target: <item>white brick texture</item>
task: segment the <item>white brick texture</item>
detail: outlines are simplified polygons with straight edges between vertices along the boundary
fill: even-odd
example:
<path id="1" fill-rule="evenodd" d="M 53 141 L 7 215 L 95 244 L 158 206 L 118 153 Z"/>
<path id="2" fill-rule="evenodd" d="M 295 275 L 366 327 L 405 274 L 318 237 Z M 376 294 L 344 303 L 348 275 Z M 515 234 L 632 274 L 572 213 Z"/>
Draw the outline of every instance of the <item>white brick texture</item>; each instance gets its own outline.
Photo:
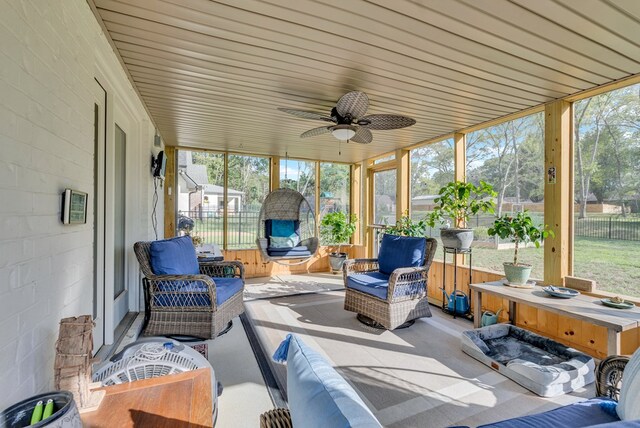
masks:
<path id="1" fill-rule="evenodd" d="M 0 0 L 0 392 L 0 410 L 20 400 L 53 387 L 53 363 L 59 320 L 64 317 L 91 313 L 93 293 L 93 208 L 89 203 L 87 225 L 65 225 L 60 223 L 61 193 L 67 187 L 88 192 L 93 201 L 94 153 L 93 90 L 100 57 L 112 62 L 110 70 L 100 70 L 113 87 L 126 88 L 132 98 L 131 87 L 86 0 Z M 141 218 L 127 219 L 134 231 L 142 236 L 131 237 L 131 241 L 151 238 L 149 211 L 153 190 L 150 174 L 135 174 L 143 179 L 127 184 L 136 187 Z M 127 103 L 142 120 L 137 124 L 142 141 L 133 142 L 141 160 L 140 168 L 147 168 L 152 149 L 153 126 L 139 99 Z"/>

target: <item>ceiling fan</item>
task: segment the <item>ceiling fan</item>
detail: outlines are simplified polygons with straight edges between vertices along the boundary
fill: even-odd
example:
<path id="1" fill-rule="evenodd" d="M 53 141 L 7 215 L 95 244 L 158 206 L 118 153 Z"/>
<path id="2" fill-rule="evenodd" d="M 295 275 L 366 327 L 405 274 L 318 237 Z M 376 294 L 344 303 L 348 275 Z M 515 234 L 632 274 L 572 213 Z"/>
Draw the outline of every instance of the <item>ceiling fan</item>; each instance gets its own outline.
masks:
<path id="1" fill-rule="evenodd" d="M 414 125 L 416 121 L 412 118 L 400 115 L 384 114 L 375 114 L 364 116 L 370 104 L 367 95 L 359 91 L 352 91 L 343 95 L 332 109 L 329 115 L 308 111 L 285 108 L 277 108 L 281 111 L 304 119 L 321 120 L 333 124 L 311 129 L 301 134 L 301 138 L 315 136 L 330 133 L 339 140 L 348 140 L 358 143 L 367 144 L 372 142 L 373 138 L 371 130 L 387 130 L 403 128 Z"/>

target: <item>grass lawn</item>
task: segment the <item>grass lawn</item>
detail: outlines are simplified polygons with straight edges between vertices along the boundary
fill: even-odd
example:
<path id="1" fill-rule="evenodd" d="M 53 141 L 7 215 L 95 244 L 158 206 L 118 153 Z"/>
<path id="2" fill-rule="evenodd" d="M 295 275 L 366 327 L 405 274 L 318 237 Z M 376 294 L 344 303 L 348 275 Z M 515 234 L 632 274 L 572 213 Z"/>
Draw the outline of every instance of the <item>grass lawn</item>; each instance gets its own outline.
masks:
<path id="1" fill-rule="evenodd" d="M 634 241 L 610 240 L 591 238 L 576 237 L 575 241 L 574 268 L 574 276 L 596 280 L 598 289 L 632 296 L 640 296 L 640 242 Z M 474 247 L 473 252 L 473 266 L 503 272 L 502 262 L 513 262 L 513 249 L 498 250 L 488 248 Z M 520 250 L 519 261 L 533 265 L 532 278 L 543 278 L 543 248 L 538 249 L 534 247 Z"/>

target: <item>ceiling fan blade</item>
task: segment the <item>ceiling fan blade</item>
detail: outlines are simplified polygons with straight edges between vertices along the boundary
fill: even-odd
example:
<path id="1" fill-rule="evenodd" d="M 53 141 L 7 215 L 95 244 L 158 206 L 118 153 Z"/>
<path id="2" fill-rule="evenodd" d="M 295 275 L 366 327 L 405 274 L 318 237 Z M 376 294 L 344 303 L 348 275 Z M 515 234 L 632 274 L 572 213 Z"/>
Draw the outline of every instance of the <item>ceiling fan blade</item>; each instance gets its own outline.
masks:
<path id="1" fill-rule="evenodd" d="M 358 128 L 355 135 L 350 139 L 350 141 L 363 144 L 367 144 L 372 142 L 373 136 L 370 130 L 362 127 L 358 127 Z"/>
<path id="2" fill-rule="evenodd" d="M 309 137 L 316 136 L 331 132 L 331 126 L 321 126 L 323 127 L 314 128 L 309 130 L 305 132 L 300 135 L 301 138 L 305 138 Z"/>
<path id="3" fill-rule="evenodd" d="M 322 120 L 330 122 L 334 122 L 334 120 L 330 117 L 316 112 L 301 110 L 285 108 L 280 108 L 279 106 L 278 110 L 292 115 L 298 117 L 306 119 L 315 120 Z"/>
<path id="4" fill-rule="evenodd" d="M 365 93 L 358 91 L 354 91 L 347 93 L 340 98 L 336 105 L 336 110 L 340 116 L 345 117 L 348 115 L 355 119 L 362 117 L 366 112 L 369 106 L 369 101 L 367 96 Z"/>
<path id="5" fill-rule="evenodd" d="M 413 119 L 402 115 L 380 114 L 375 114 L 362 117 L 357 121 L 359 125 L 375 130 L 386 130 L 403 128 L 414 125 L 417 122 Z"/>

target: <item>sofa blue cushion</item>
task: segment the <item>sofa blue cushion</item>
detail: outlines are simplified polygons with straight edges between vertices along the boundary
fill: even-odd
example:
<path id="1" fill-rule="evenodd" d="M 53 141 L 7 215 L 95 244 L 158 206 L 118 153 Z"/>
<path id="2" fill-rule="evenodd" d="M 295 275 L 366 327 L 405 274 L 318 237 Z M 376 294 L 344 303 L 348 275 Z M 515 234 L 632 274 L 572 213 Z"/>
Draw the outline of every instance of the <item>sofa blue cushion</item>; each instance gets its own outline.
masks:
<path id="1" fill-rule="evenodd" d="M 287 360 L 287 394 L 289 398 L 289 406 L 293 426 L 301 428 L 366 428 L 381 427 L 381 425 L 347 381 L 339 375 L 331 365 L 318 353 L 306 345 L 296 336 L 290 334 L 282 343 L 274 355 L 274 359 L 281 362 Z"/>
<path id="2" fill-rule="evenodd" d="M 379 298 L 383 300 L 387 299 L 389 275 L 379 272 L 370 272 L 368 273 L 352 274 L 347 276 L 347 287 Z"/>
<path id="3" fill-rule="evenodd" d="M 199 268 L 198 261 L 194 245 L 190 237 L 185 235 L 185 236 L 162 240 L 152 242 L 150 246 L 150 264 L 155 275 L 172 275 L 199 274 Z"/>
<path id="4" fill-rule="evenodd" d="M 422 265 L 424 261 L 426 245 L 426 238 L 420 237 L 409 237 L 385 234 L 382 239 L 378 259 L 380 272 L 390 275 L 395 269 L 403 267 L 417 267 Z"/>
<path id="5" fill-rule="evenodd" d="M 171 306 L 175 307 L 194 306 L 210 306 L 211 304 L 206 284 L 200 281 L 190 281 L 185 284 L 178 282 L 173 282 L 167 281 L 158 286 L 159 291 L 173 292 L 177 291 L 184 292 L 196 292 L 193 294 L 158 294 L 154 295 L 154 305 L 164 307 Z M 234 295 L 243 289 L 243 281 L 239 278 L 224 278 L 214 277 L 212 278 L 216 285 L 216 301 L 217 305 L 221 305 Z"/>
<path id="6" fill-rule="evenodd" d="M 595 398 L 589 400 L 558 408 L 550 411 L 506 420 L 491 424 L 483 425 L 478 428 L 524 428 L 555 427 L 572 428 L 585 427 L 619 421 L 613 406 L 615 402 L 609 399 Z"/>

